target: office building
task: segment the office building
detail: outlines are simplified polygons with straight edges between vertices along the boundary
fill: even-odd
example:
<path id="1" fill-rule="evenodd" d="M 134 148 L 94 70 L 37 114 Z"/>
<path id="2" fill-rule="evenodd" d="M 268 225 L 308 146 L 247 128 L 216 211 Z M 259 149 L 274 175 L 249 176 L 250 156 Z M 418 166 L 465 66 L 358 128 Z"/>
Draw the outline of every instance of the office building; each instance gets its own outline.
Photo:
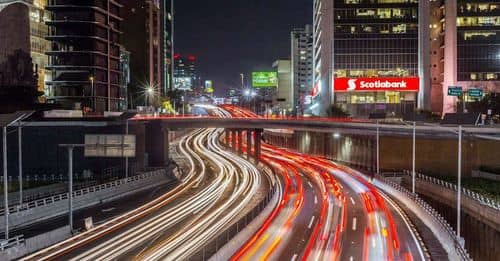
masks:
<path id="1" fill-rule="evenodd" d="M 291 71 L 292 69 L 291 60 L 281 59 L 274 62 L 272 66 L 274 71 L 278 72 L 278 86 L 275 94 L 276 98 L 273 102 L 273 107 L 280 113 L 284 115 L 291 113 L 294 108 L 293 106 L 295 98 L 294 97 L 294 91 L 292 83 L 292 75 Z"/>
<path id="2" fill-rule="evenodd" d="M 124 6 L 123 11 L 123 44 L 130 53 L 131 57 L 131 76 L 130 97 L 133 102 L 131 107 L 144 104 L 145 97 L 144 90 L 151 87 L 155 90 L 156 96 L 165 96 L 171 88 L 173 78 L 172 73 L 173 67 L 172 63 L 173 27 L 172 1 L 164 0 L 160 1 L 144 0 L 122 0 Z"/>
<path id="3" fill-rule="evenodd" d="M 47 39 L 51 41 L 51 49 L 48 53 L 49 57 L 47 88 L 46 94 L 49 102 L 57 103 L 68 109 L 82 109 L 89 112 L 100 113 L 107 111 L 116 111 L 126 109 L 122 107 L 126 98 L 121 96 L 121 88 L 127 88 L 121 84 L 120 37 L 122 31 L 121 4 L 113 0 L 85 1 L 50 0 L 46 9 L 51 12 L 51 19 L 47 23 L 49 27 L 49 35 Z"/>
<path id="4" fill-rule="evenodd" d="M 193 55 L 189 55 L 185 57 L 179 54 L 174 54 L 174 89 L 187 90 L 193 90 L 201 87 L 200 80 L 196 67 L 197 57 Z"/>
<path id="5" fill-rule="evenodd" d="M 395 116 L 413 112 L 415 108 L 430 109 L 430 57 L 426 54 L 430 51 L 428 15 L 418 15 L 429 10 L 429 1 L 405 0 L 396 1 L 382 0 L 371 1 L 359 0 L 314 0 L 314 78 L 312 111 L 318 115 L 326 115 L 333 104 L 344 109 L 356 117 L 365 117 L 375 112 L 381 112 Z"/>
<path id="6" fill-rule="evenodd" d="M 162 93 L 165 94 L 169 91 L 173 89 L 173 81 L 174 59 L 174 0 L 163 0 L 159 3 L 162 10 L 160 14 L 162 22 L 162 35 L 163 33 L 162 42 L 163 47 L 162 50 L 162 62 L 163 66 L 162 70 L 163 87 Z"/>
<path id="7" fill-rule="evenodd" d="M 161 35 L 161 25 L 160 6 L 157 2 L 146 0 L 126 0 L 122 2 L 123 4 L 123 16 L 125 19 L 123 22 L 123 44 L 130 53 L 131 79 L 130 92 L 131 108 L 145 104 L 146 96 L 146 89 L 150 88 L 154 88 L 156 92 L 163 89 L 162 74 L 162 62 L 160 54 L 162 52 Z"/>
<path id="8" fill-rule="evenodd" d="M 291 33 L 291 71 L 293 94 L 294 99 L 292 107 L 298 110 L 298 114 L 309 113 L 308 107 L 311 105 L 312 99 L 311 93 L 313 85 L 313 31 L 311 25 L 306 25 L 305 28 L 294 29 Z"/>
<path id="9" fill-rule="evenodd" d="M 463 106 L 456 106 L 459 102 L 461 103 L 462 98 L 448 95 L 448 88 L 452 86 L 461 87 L 465 94 L 464 98 L 466 102 L 471 102 L 479 98 L 476 97 L 469 97 L 467 93 L 471 89 L 479 89 L 486 93 L 496 93 L 500 92 L 500 2 L 491 0 L 489 1 L 471 1 L 460 0 L 456 1 L 442 1 L 442 7 L 445 15 L 442 23 L 435 25 L 443 27 L 445 36 L 444 43 L 444 63 L 443 70 L 444 80 L 442 85 L 443 105 L 443 113 L 462 111 Z"/>

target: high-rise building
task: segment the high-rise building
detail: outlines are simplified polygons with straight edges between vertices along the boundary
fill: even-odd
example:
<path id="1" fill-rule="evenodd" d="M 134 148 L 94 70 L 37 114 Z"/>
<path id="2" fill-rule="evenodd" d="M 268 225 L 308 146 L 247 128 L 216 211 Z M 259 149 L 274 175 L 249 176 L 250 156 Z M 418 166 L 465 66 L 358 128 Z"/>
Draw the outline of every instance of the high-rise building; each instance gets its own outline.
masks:
<path id="1" fill-rule="evenodd" d="M 311 101 L 311 93 L 313 85 L 313 31 L 311 25 L 306 25 L 305 28 L 300 28 L 292 30 L 291 35 L 291 71 L 293 94 L 293 98 L 294 98 L 292 107 L 299 110 L 300 113 L 307 111 Z"/>
<path id="2" fill-rule="evenodd" d="M 429 44 L 428 15 L 418 15 L 428 10 L 429 1 L 405 0 L 314 0 L 314 85 L 312 93 L 314 97 L 312 107 L 314 114 L 325 115 L 332 104 L 347 110 L 353 116 L 367 116 L 373 112 L 384 112 L 388 114 L 399 115 L 412 112 L 415 108 L 430 109 L 429 56 L 425 54 L 430 50 Z"/>
<path id="3" fill-rule="evenodd" d="M 173 1 L 169 0 L 123 0 L 123 29 L 124 33 L 122 39 L 124 45 L 130 53 L 131 57 L 131 83 L 129 95 L 134 102 L 131 106 L 144 104 L 144 89 L 152 87 L 159 96 L 164 96 L 172 89 L 173 79 Z"/>
<path id="4" fill-rule="evenodd" d="M 46 95 L 49 101 L 60 104 L 69 109 L 81 109 L 90 110 L 98 113 L 106 111 L 115 111 L 125 109 L 120 107 L 126 98 L 120 95 L 124 92 L 119 89 L 127 87 L 121 85 L 120 52 L 120 35 L 122 31 L 121 4 L 113 0 L 85 1 L 57 0 L 50 0 L 46 9 L 51 12 L 51 20 L 46 23 L 49 27 L 49 34 L 48 38 L 51 42 L 51 49 L 48 53 L 49 57 L 47 89 Z"/>
<path id="5" fill-rule="evenodd" d="M 169 91 L 173 89 L 174 52 L 174 0 L 163 0 L 159 3 L 162 10 L 161 14 L 162 26 L 162 32 L 163 36 L 162 41 L 163 48 L 162 49 L 162 62 L 163 66 L 162 70 L 163 88 L 162 93 L 166 94 Z"/>
<path id="6" fill-rule="evenodd" d="M 431 68 L 430 66 L 431 88 L 431 109 L 433 113 L 440 114 L 443 112 L 443 92 L 444 70 L 445 38 L 444 29 L 444 19 L 445 15 L 444 8 L 444 0 L 437 0 L 435 1 L 430 1 L 430 8 L 429 12 L 430 18 L 429 24 L 430 32 L 430 60 Z"/>
<path id="7" fill-rule="evenodd" d="M 33 65 L 33 73 L 36 79 L 36 90 L 42 94 L 45 89 L 45 68 L 48 63 L 48 57 L 46 53 L 50 48 L 50 43 L 45 39 L 48 34 L 48 27 L 45 23 L 49 18 L 49 13 L 45 9 L 48 0 L 22 1 L 6 0 L 8 1 L 0 1 L 0 82 L 0 86 L 7 85 L 13 86 L 14 85 L 19 86 L 28 83 L 19 83 L 19 77 L 24 72 L 15 72 L 8 68 L 7 60 L 11 59 L 20 60 L 12 57 L 16 55 L 22 55 L 30 58 Z M 12 96 L 9 98 L 14 101 L 21 98 Z M 16 84 L 11 80 L 15 74 Z M 28 78 L 33 77 L 31 72 Z M 44 101 L 43 97 L 38 101 Z"/>
<path id="8" fill-rule="evenodd" d="M 200 78 L 197 71 L 196 65 L 197 57 L 193 55 L 188 55 L 186 58 L 179 54 L 174 54 L 174 88 L 177 89 L 188 90 L 192 90 L 200 87 Z"/>
<path id="9" fill-rule="evenodd" d="M 482 0 L 472 1 L 459 0 L 455 1 L 442 1 L 442 7 L 445 15 L 442 23 L 435 25 L 444 28 L 445 39 L 444 40 L 444 68 L 442 73 L 444 74 L 444 81 L 442 85 L 443 101 L 443 113 L 461 111 L 463 107 L 456 106 L 459 100 L 464 100 L 469 103 L 477 98 L 467 96 L 468 89 L 480 89 L 485 93 L 496 93 L 500 92 L 500 2 L 492 0 Z M 461 98 L 447 95 L 448 89 L 451 86 L 462 87 L 465 95 Z"/>
<path id="10" fill-rule="evenodd" d="M 280 113 L 287 114 L 291 112 L 294 109 L 293 106 L 295 98 L 294 97 L 294 91 L 292 81 L 291 64 L 291 60 L 284 59 L 280 59 L 273 63 L 273 70 L 277 72 L 278 76 L 278 86 L 276 92 L 276 99 L 273 103 L 274 107 L 279 109 Z"/>

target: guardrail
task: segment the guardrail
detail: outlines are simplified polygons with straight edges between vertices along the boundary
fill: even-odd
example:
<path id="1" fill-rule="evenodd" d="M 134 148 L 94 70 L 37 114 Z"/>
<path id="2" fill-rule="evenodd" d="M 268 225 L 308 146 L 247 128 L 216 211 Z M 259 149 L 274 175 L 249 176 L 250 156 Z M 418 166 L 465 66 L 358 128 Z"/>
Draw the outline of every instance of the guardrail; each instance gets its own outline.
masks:
<path id="1" fill-rule="evenodd" d="M 498 210 L 500 210 L 500 202 L 497 201 L 484 196 L 478 193 L 462 187 L 462 195 L 466 196 L 471 199 L 472 199 L 482 205 Z M 454 191 L 458 191 L 457 185 L 449 182 L 444 181 L 440 179 L 424 175 L 420 173 L 416 173 L 416 178 L 420 180 L 441 186 Z M 402 174 L 412 177 L 412 171 L 404 170 Z"/>
<path id="2" fill-rule="evenodd" d="M 435 209 L 422 199 L 416 194 L 414 194 L 402 186 L 392 181 L 388 178 L 381 176 L 377 176 L 378 179 L 389 185 L 395 189 L 403 193 L 412 200 L 419 206 L 423 209 L 440 225 L 442 229 L 448 233 L 449 237 L 453 239 L 456 252 L 458 253 L 463 260 L 472 260 L 468 253 L 461 243 L 456 237 L 456 233 L 447 221 Z"/>
<path id="3" fill-rule="evenodd" d="M 236 222 L 222 232 L 218 234 L 218 236 L 210 242 L 204 245 L 202 249 L 197 252 L 191 256 L 204 261 L 207 260 L 216 253 L 242 230 L 256 218 L 267 206 L 274 196 L 277 191 L 277 187 L 273 186 L 271 190 L 248 214 L 241 218 Z"/>
<path id="4" fill-rule="evenodd" d="M 6 249 L 17 246 L 24 243 L 25 241 L 23 235 L 20 235 L 13 237 L 6 240 L 5 239 L 0 241 L 0 251 L 4 251 Z"/>
<path id="5" fill-rule="evenodd" d="M 158 169 L 152 171 L 137 175 L 124 179 L 117 180 L 112 182 L 102 184 L 77 190 L 73 192 L 73 197 L 80 196 L 110 188 L 119 186 L 128 183 L 148 178 L 153 176 L 166 174 L 166 169 Z M 57 195 L 33 201 L 25 203 L 21 205 L 13 206 L 9 207 L 9 213 L 11 214 L 50 204 L 59 201 L 68 199 L 69 193 L 63 193 Z M 4 209 L 0 209 L 0 216 L 4 215 Z"/>

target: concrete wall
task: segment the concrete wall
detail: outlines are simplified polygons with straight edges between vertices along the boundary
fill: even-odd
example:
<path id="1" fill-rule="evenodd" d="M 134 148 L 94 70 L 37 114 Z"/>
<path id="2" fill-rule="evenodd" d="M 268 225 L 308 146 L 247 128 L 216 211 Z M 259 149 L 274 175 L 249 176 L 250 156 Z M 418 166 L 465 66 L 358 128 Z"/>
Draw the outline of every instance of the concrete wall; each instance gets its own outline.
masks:
<path id="1" fill-rule="evenodd" d="M 500 255 L 500 250 L 497 245 L 500 245 L 500 212 L 492 208 L 482 205 L 468 197 L 462 196 L 462 204 L 461 233 L 465 240 L 465 245 L 474 260 L 497 260 Z M 456 231 L 456 216 L 457 192 L 445 188 L 438 185 L 423 181 L 417 179 L 416 187 L 419 194 L 437 210 L 450 224 Z M 409 177 L 405 176 L 402 183 L 409 187 L 410 182 Z"/>
<path id="2" fill-rule="evenodd" d="M 265 132 L 266 141 L 276 145 L 298 150 L 303 153 L 322 156 L 360 168 L 374 171 L 376 164 L 376 137 L 367 135 L 336 135 L 332 133 L 304 132 L 295 131 L 293 135 Z M 457 139 L 433 137 L 429 135 L 424 137 L 418 136 L 416 144 L 416 167 L 419 172 L 427 174 L 446 176 L 456 176 L 457 171 L 458 143 Z M 500 166 L 500 159 L 497 152 L 500 142 L 484 140 L 475 138 L 466 138 L 463 142 L 463 176 L 472 176 L 472 171 L 478 169 L 482 166 L 489 167 L 495 167 Z M 381 136 L 380 143 L 380 161 L 381 171 L 387 171 L 411 169 L 412 165 L 412 138 L 400 136 Z"/>
<path id="3" fill-rule="evenodd" d="M 15 247 L 10 248 L 4 251 L 0 252 L 0 260 L 12 260 L 17 259 L 35 251 L 42 249 L 62 241 L 70 237 L 71 233 L 69 227 L 70 226 L 66 226 L 47 233 L 42 234 L 25 240 L 25 243 Z"/>
<path id="4" fill-rule="evenodd" d="M 80 195 L 75 195 L 74 193 L 73 202 L 74 210 L 82 209 L 88 207 L 110 201 L 160 185 L 173 180 L 167 176 L 166 170 L 150 172 L 151 175 L 144 178 L 135 180 L 133 177 L 128 180 L 122 180 L 114 184 L 113 186 L 109 185 L 102 189 L 91 193 Z M 66 198 L 44 205 L 13 213 L 9 217 L 9 223 L 11 228 L 23 227 L 31 224 L 66 214 L 68 211 L 68 199 Z M 5 229 L 5 223 L 0 224 L 0 230 Z M 0 220 L 4 220 L 4 216 L 0 216 Z"/>

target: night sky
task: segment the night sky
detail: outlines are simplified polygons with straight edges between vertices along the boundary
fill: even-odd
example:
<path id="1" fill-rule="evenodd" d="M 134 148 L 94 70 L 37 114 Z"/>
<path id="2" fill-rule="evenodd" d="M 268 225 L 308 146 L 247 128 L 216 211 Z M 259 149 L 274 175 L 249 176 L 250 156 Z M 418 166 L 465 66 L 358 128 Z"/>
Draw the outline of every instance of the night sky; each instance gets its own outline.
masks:
<path id="1" fill-rule="evenodd" d="M 290 32 L 293 28 L 300 27 L 312 23 L 312 0 L 176 0 L 175 5 L 176 10 L 175 25 L 175 45 L 176 53 L 197 55 L 198 59 L 198 70 L 203 79 L 213 79 L 217 95 L 225 95 L 228 88 L 240 86 L 239 74 L 243 72 L 247 74 L 253 70 L 270 69 L 274 60 L 278 58 L 290 58 Z"/>

